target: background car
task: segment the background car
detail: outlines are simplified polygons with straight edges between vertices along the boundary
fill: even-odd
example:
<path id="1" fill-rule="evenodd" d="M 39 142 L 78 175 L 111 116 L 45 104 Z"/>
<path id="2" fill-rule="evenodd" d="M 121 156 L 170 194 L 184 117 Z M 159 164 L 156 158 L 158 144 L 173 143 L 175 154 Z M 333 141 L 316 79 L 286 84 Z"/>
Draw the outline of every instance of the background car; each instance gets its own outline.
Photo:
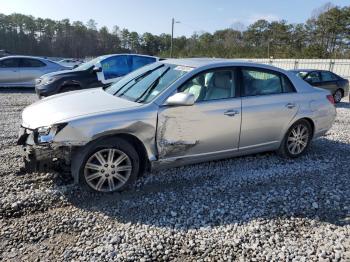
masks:
<path id="1" fill-rule="evenodd" d="M 313 87 L 289 72 L 266 65 L 216 59 L 174 59 L 153 63 L 127 75 L 108 88 L 97 88 L 58 95 L 30 105 L 22 112 L 22 127 L 18 144 L 26 146 L 25 164 L 28 168 L 51 167 L 53 162 L 49 157 L 54 157 L 59 165 L 70 164 L 74 179 L 92 189 L 101 192 L 111 192 L 125 189 L 134 182 L 138 175 L 148 168 L 167 167 L 187 164 L 267 151 L 278 151 L 281 156 L 294 158 L 306 153 L 312 139 L 322 136 L 330 129 L 336 116 L 336 111 L 332 95 L 328 91 Z"/>
<path id="2" fill-rule="evenodd" d="M 339 76 L 332 72 L 324 70 L 301 69 L 299 70 L 290 70 L 295 74 L 313 86 L 323 88 L 329 90 L 332 94 L 336 103 L 339 103 L 343 97 L 347 97 L 349 93 L 349 80 L 343 78 Z"/>
<path id="3" fill-rule="evenodd" d="M 59 93 L 64 92 L 89 88 L 100 87 L 107 86 L 117 81 L 121 77 L 145 65 L 156 62 L 160 59 L 156 57 L 133 54 L 115 54 L 111 55 L 106 55 L 98 57 L 77 67 L 72 70 L 58 72 L 45 75 L 36 80 L 36 92 L 40 98 L 45 97 Z"/>
<path id="4" fill-rule="evenodd" d="M 11 53 L 6 50 L 2 49 L 0 51 L 0 58 L 3 57 L 11 55 Z"/>
<path id="5" fill-rule="evenodd" d="M 70 68 L 72 69 L 78 66 L 83 63 L 83 61 L 78 59 L 74 59 L 66 58 L 68 59 L 63 59 L 57 62 L 63 66 L 68 67 L 66 68 Z"/>
<path id="6" fill-rule="evenodd" d="M 0 59 L 0 87 L 35 87 L 35 80 L 41 76 L 48 73 L 57 71 L 67 69 L 67 68 L 52 61 L 45 59 L 37 57 L 25 56 L 8 56 Z"/>

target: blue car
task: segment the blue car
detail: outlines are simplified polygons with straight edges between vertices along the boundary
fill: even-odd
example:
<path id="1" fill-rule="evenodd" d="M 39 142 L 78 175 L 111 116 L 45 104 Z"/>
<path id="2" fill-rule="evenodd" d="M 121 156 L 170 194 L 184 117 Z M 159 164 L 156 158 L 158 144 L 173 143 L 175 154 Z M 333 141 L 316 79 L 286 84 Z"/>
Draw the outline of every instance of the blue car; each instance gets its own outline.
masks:
<path id="1" fill-rule="evenodd" d="M 106 55 L 98 57 L 88 62 L 84 63 L 73 69 L 50 73 L 42 76 L 36 80 L 35 89 L 37 94 L 40 98 L 64 92 L 90 88 L 107 86 L 117 81 L 125 75 L 141 67 L 159 60 L 158 57 L 140 55 L 136 54 L 115 54 L 111 55 Z"/>

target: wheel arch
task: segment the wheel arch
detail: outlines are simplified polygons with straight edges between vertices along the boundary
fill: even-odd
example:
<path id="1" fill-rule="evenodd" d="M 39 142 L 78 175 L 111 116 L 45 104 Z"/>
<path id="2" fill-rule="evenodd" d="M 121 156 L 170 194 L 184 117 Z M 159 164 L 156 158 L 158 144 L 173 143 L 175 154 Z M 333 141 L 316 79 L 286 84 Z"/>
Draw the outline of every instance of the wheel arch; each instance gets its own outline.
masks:
<path id="1" fill-rule="evenodd" d="M 312 133 L 312 138 L 313 138 L 315 130 L 315 124 L 313 120 L 309 117 L 302 117 L 300 118 L 299 118 L 295 120 L 290 124 L 288 129 L 292 126 L 297 122 L 303 120 L 307 121 L 310 125 L 312 130 L 311 129 Z"/>
<path id="2" fill-rule="evenodd" d="M 59 86 L 59 91 L 60 91 L 64 88 L 70 86 L 74 86 L 79 88 L 77 89 L 81 89 L 82 85 L 79 81 L 75 80 L 66 80 L 62 82 Z"/>
<path id="3" fill-rule="evenodd" d="M 139 175 L 150 169 L 150 163 L 147 152 L 146 148 L 141 140 L 133 134 L 121 132 L 123 133 L 119 133 L 111 134 L 100 136 L 90 141 L 86 144 L 80 147 L 77 147 L 72 153 L 71 169 L 71 173 L 73 177 L 75 183 L 79 183 L 79 172 L 77 172 L 79 163 L 82 157 L 81 150 L 84 147 L 92 143 L 95 143 L 102 140 L 112 138 L 120 138 L 126 141 L 132 145 L 135 149 L 139 157 L 140 161 Z"/>

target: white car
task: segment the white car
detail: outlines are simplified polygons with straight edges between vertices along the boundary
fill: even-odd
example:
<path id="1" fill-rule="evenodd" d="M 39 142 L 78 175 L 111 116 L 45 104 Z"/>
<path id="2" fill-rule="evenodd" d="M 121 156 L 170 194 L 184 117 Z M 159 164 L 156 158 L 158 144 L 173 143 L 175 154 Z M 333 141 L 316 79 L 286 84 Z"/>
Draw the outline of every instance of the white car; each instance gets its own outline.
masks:
<path id="1" fill-rule="evenodd" d="M 73 59 L 67 58 L 69 59 L 65 59 L 58 61 L 59 64 L 68 68 L 74 68 L 78 66 L 83 63 L 85 62 L 83 60 Z"/>

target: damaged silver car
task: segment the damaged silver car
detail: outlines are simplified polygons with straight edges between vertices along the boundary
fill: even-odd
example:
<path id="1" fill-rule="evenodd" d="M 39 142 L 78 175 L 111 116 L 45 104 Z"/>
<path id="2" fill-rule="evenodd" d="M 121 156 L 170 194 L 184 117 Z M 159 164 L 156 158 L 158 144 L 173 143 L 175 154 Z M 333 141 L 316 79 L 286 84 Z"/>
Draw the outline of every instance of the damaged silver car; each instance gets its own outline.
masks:
<path id="1" fill-rule="evenodd" d="M 174 59 L 153 63 L 129 74 L 118 82 L 107 88 L 98 88 L 55 95 L 32 104 L 23 111 L 23 120 L 18 144 L 23 145 L 26 168 L 30 170 L 45 170 L 57 167 L 68 167 L 75 181 L 84 184 L 89 188 L 101 192 L 111 192 L 123 190 L 134 182 L 138 176 L 148 170 L 213 160 L 266 151 L 277 151 L 282 156 L 294 158 L 306 153 L 312 139 L 323 136 L 331 127 L 336 115 L 333 98 L 329 92 L 311 86 L 293 74 L 271 66 L 223 59 Z"/>

